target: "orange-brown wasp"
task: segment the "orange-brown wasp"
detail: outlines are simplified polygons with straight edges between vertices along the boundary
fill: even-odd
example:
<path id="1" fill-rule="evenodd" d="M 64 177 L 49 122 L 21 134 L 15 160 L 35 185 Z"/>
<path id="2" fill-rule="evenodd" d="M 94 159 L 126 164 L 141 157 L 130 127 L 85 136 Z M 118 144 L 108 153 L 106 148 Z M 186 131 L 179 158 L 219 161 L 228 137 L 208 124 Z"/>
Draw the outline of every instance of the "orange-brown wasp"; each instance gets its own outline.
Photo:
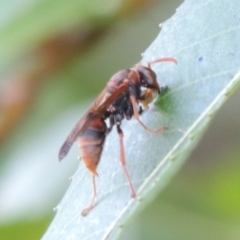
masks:
<path id="1" fill-rule="evenodd" d="M 156 130 L 149 129 L 139 118 L 139 113 L 142 109 L 140 105 L 147 109 L 149 104 L 152 100 L 154 91 L 160 93 L 161 89 L 157 81 L 155 72 L 151 68 L 151 64 L 159 62 L 169 61 L 174 63 L 178 62 L 173 58 L 168 57 L 164 58 L 160 58 L 150 62 L 145 66 L 139 63 L 134 66 L 133 68 L 121 71 L 113 75 L 105 88 L 72 130 L 66 140 L 63 144 L 59 152 L 59 160 L 63 159 L 67 154 L 75 140 L 77 140 L 80 148 L 80 156 L 88 169 L 91 173 L 93 178 L 93 196 L 90 205 L 82 210 L 82 215 L 86 215 L 93 207 L 97 196 L 95 178 L 97 174 L 96 170 L 101 156 L 106 135 L 107 135 L 115 124 L 119 135 L 120 147 L 120 160 L 132 193 L 131 195 L 133 199 L 136 195 L 126 164 L 123 141 L 123 132 L 121 128 L 121 122 L 125 117 L 128 121 L 134 116 L 138 122 L 142 125 L 144 129 L 152 133 L 160 133 L 166 128 L 162 127 Z M 106 120 L 109 119 L 109 125 L 107 128 Z"/>

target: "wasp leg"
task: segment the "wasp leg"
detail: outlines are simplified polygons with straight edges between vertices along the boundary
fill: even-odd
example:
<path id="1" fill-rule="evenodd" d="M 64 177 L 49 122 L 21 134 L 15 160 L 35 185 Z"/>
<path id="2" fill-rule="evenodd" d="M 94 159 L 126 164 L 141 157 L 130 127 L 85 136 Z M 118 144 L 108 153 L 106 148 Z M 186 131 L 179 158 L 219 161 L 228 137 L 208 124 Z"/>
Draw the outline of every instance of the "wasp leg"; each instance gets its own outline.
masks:
<path id="1" fill-rule="evenodd" d="M 107 129 L 107 133 L 108 135 L 111 131 L 115 123 L 114 124 L 114 119 L 113 115 L 110 115 L 109 120 L 109 127 Z"/>
<path id="2" fill-rule="evenodd" d="M 92 176 L 93 184 L 93 197 L 91 202 L 90 205 L 82 210 L 81 215 L 83 216 L 87 215 L 90 210 L 94 207 L 95 200 L 97 195 L 96 188 L 96 183 L 95 179 L 96 175 L 94 175 Z"/>
<path id="3" fill-rule="evenodd" d="M 159 133 L 164 131 L 165 129 L 166 131 L 166 127 L 162 127 L 158 129 L 154 130 L 147 127 L 139 118 L 139 114 L 137 106 L 138 106 L 136 100 L 135 96 L 131 95 L 130 98 L 131 102 L 133 106 L 134 114 L 134 116 L 139 123 L 141 124 L 144 129 L 152 133 Z"/>
<path id="4" fill-rule="evenodd" d="M 142 107 L 143 106 L 140 106 L 138 112 L 140 116 L 144 111 Z"/>
<path id="5" fill-rule="evenodd" d="M 123 142 L 123 132 L 121 128 L 120 129 L 120 125 L 117 125 L 117 130 L 119 135 L 120 147 L 120 161 L 122 165 L 123 169 L 129 184 L 131 191 L 132 192 L 131 197 L 134 198 L 136 197 L 136 193 L 133 186 L 131 179 L 126 166 L 125 154 Z"/>

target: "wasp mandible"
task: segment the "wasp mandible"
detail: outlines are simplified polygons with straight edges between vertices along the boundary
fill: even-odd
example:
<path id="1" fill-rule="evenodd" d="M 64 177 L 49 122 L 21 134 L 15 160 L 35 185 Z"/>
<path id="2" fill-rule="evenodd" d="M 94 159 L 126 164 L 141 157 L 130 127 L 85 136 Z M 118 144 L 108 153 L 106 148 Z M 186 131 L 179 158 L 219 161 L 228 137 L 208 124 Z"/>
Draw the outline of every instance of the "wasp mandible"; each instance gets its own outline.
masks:
<path id="1" fill-rule="evenodd" d="M 120 71 L 113 75 L 108 82 L 105 88 L 89 108 L 83 116 L 77 123 L 63 144 L 59 152 L 59 160 L 62 160 L 68 153 L 73 143 L 77 140 L 80 148 L 80 158 L 81 158 L 92 175 L 93 185 L 93 196 L 89 206 L 82 210 L 82 215 L 85 215 L 93 208 L 97 194 L 96 191 L 96 182 L 95 177 L 98 175 L 96 170 L 99 163 L 105 140 L 107 134 L 112 130 L 115 125 L 119 136 L 120 152 L 120 161 L 130 187 L 132 199 L 136 197 L 136 192 L 127 169 L 124 150 L 123 137 L 123 132 L 121 128 L 121 123 L 123 119 L 131 120 L 133 116 L 141 124 L 144 129 L 152 133 L 160 133 L 166 128 L 164 127 L 154 130 L 149 128 L 140 120 L 139 116 L 142 106 L 146 109 L 148 108 L 148 104 L 153 100 L 153 92 L 161 93 L 161 89 L 157 81 L 156 73 L 151 69 L 151 65 L 155 63 L 168 61 L 177 64 L 177 62 L 174 58 L 168 57 L 164 58 L 160 58 L 150 62 L 145 66 L 140 63 L 137 64 L 132 68 Z M 109 125 L 108 127 L 105 120 L 109 119 Z"/>

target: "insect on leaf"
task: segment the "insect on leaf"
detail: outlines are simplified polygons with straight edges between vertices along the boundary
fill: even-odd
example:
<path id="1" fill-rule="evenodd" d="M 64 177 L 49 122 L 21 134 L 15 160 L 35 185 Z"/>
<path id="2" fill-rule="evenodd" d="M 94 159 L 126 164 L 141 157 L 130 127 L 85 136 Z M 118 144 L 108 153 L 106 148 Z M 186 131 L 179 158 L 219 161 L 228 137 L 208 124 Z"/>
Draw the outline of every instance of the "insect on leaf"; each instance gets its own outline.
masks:
<path id="1" fill-rule="evenodd" d="M 97 180 L 98 195 L 97 204 L 87 217 L 83 218 L 80 214 L 81 209 L 86 205 L 92 196 L 91 177 L 84 168 L 83 164 L 80 165 L 66 194 L 59 204 L 56 216 L 43 239 L 111 239 L 115 238 L 130 216 L 137 211 L 139 205 L 144 206 L 145 196 L 149 193 L 153 196 L 159 192 L 173 174 L 186 159 L 190 152 L 197 143 L 204 130 L 214 114 L 240 83 L 240 38 L 239 19 L 240 1 L 214 0 L 195 1 L 186 0 L 178 9 L 174 16 L 163 24 L 161 32 L 144 54 L 142 64 L 160 57 L 171 56 L 178 60 L 178 66 L 171 63 L 159 63 L 152 66 L 157 75 L 160 86 L 168 86 L 169 90 L 166 94 L 157 100 L 156 104 L 143 114 L 141 118 L 144 123 L 153 129 L 165 125 L 169 130 L 157 135 L 146 132 L 136 121 L 126 121 L 122 124 L 127 164 L 133 182 L 138 192 L 137 200 L 131 200 L 128 184 L 119 163 L 119 150 L 117 133 L 113 131 L 108 137 L 98 170 L 99 176 Z"/>

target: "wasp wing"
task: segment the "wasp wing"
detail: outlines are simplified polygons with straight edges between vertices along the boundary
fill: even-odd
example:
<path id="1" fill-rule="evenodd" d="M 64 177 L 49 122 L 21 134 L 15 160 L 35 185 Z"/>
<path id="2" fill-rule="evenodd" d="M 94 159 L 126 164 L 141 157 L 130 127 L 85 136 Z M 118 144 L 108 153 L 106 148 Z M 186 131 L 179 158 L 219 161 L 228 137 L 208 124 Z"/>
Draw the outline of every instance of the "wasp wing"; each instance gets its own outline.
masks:
<path id="1" fill-rule="evenodd" d="M 103 101 L 106 94 L 106 87 L 99 95 L 95 101 L 91 104 L 89 108 L 86 112 L 77 123 L 70 133 L 60 149 L 59 154 L 59 160 L 63 159 L 68 153 L 72 145 L 77 138 L 79 136 L 80 136 L 85 129 L 88 125 L 88 123 L 91 119 L 91 110 L 95 108 Z"/>
<path id="2" fill-rule="evenodd" d="M 68 153 L 72 145 L 77 138 L 81 136 L 93 118 L 98 116 L 102 116 L 115 99 L 119 96 L 128 88 L 129 84 L 129 83 L 128 79 L 126 79 L 113 94 L 108 97 L 108 98 L 104 99 L 107 93 L 106 88 L 102 91 L 95 101 L 91 105 L 88 110 L 83 116 L 77 123 L 70 133 L 60 149 L 59 154 L 59 160 L 62 160 Z"/>

